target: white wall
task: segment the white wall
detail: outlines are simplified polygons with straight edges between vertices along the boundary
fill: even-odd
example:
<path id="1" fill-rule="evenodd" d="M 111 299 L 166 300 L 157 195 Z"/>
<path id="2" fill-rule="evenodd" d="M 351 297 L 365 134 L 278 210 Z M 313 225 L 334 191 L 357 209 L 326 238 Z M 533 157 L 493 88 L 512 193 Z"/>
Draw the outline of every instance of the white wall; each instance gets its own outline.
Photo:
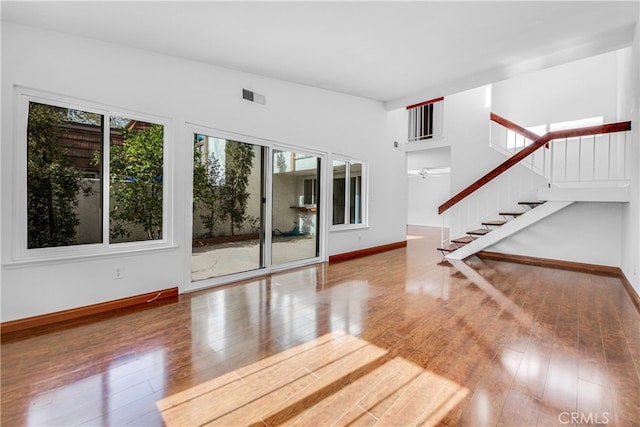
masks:
<path id="1" fill-rule="evenodd" d="M 451 196 L 471 184 L 505 159 L 506 158 L 489 147 L 489 118 L 490 108 L 485 107 L 485 92 L 484 87 L 474 89 L 451 95 L 445 97 L 443 130 L 446 141 L 451 147 L 451 165 L 452 169 L 451 184 Z"/>
<path id="2" fill-rule="evenodd" d="M 366 161 L 369 169 L 369 229 L 329 233 L 327 245 L 328 255 L 403 240 L 405 236 L 406 204 L 405 155 L 386 140 L 386 112 L 380 103 L 313 88 L 297 85 L 115 45 L 3 22 L 2 29 L 2 286 L 2 322 L 101 302 L 175 286 L 184 286 L 185 268 L 185 220 L 188 207 L 186 181 L 191 153 L 191 141 L 185 137 L 187 122 L 286 144 L 352 157 Z M 13 85 L 19 85 L 171 119 L 168 131 L 174 146 L 169 154 L 174 166 L 174 248 L 131 255 L 90 258 L 69 262 L 54 262 L 20 265 L 12 265 L 11 212 L 14 149 L 20 149 L 22 143 L 13 139 L 14 115 Z M 248 88 L 266 96 L 267 104 L 263 108 L 241 100 L 241 88 Z M 114 265 L 124 266 L 125 278 L 116 281 L 112 279 Z"/>
<path id="3" fill-rule="evenodd" d="M 505 161 L 507 157 L 489 146 L 491 106 L 486 104 L 486 95 L 485 86 L 445 97 L 445 139 L 451 146 L 451 197 L 482 177 L 487 173 Z M 498 219 L 497 212 L 527 197 L 533 189 L 546 183 L 541 176 L 520 165 L 516 165 L 502 175 L 490 182 L 475 193 L 451 208 L 445 214 L 449 219 L 450 235 L 454 237 L 464 234 L 471 229 L 479 227 L 481 221 Z"/>
<path id="4" fill-rule="evenodd" d="M 619 56 L 626 54 L 622 51 L 615 51 L 526 74 L 492 84 L 492 111 L 522 126 L 533 126 L 599 116 L 604 116 L 604 122 L 613 122 L 617 120 L 618 101 L 618 92 Z"/>
<path id="5" fill-rule="evenodd" d="M 448 227 L 448 222 L 443 223 L 443 219 L 438 213 L 438 207 L 449 198 L 450 178 L 450 174 L 445 174 L 440 176 L 412 177 L 408 177 L 408 209 L 407 224 L 411 225 L 441 227 L 442 226 Z"/>
<path id="6" fill-rule="evenodd" d="M 407 223 L 413 225 L 442 227 L 443 223 L 442 218 L 438 213 L 438 207 L 449 198 L 450 188 L 450 173 L 437 176 L 430 175 L 423 178 L 419 176 L 408 176 L 408 210 Z M 419 170 L 423 168 L 445 167 L 451 164 L 449 147 L 444 147 L 417 151 L 407 152 L 407 170 Z M 449 225 L 445 222 L 444 227 Z"/>
<path id="7" fill-rule="evenodd" d="M 630 162 L 633 166 L 630 188 L 631 192 L 631 202 L 624 206 L 622 212 L 622 221 L 623 225 L 621 267 L 626 277 L 635 289 L 636 293 L 640 294 L 640 276 L 639 272 L 640 266 L 640 128 L 640 80 L 637 76 L 640 76 L 640 24 L 636 24 L 634 40 L 631 53 L 629 57 L 631 63 L 630 72 L 627 76 L 626 83 L 621 91 L 625 100 L 622 114 L 627 111 L 632 122 Z"/>
<path id="8" fill-rule="evenodd" d="M 487 251 L 592 264 L 608 266 L 619 266 L 621 254 L 620 238 L 622 231 L 622 203 L 577 202 L 493 246 L 486 248 Z"/>

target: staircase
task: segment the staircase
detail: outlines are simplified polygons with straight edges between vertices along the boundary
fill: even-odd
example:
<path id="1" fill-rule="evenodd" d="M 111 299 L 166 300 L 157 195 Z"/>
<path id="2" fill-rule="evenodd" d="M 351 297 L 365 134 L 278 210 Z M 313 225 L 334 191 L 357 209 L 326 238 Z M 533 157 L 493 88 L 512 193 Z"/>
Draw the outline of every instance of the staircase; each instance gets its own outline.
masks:
<path id="1" fill-rule="evenodd" d="M 482 221 L 481 225 L 485 227 L 472 230 L 466 232 L 466 236 L 464 236 L 452 239 L 450 244 L 443 247 L 438 247 L 437 250 L 441 252 L 445 256 L 463 247 L 488 234 L 495 228 L 505 225 L 511 219 L 517 218 L 526 213 L 525 212 L 545 203 L 544 201 L 533 201 L 529 202 L 518 202 L 518 205 L 529 208 L 522 211 L 508 211 L 500 212 L 497 214 L 505 219 L 503 220 Z"/>
<path id="2" fill-rule="evenodd" d="M 461 260 L 499 242 L 504 239 L 558 211 L 565 208 L 573 203 L 573 201 L 526 201 L 517 203 L 525 209 L 517 211 L 501 211 L 498 215 L 502 216 L 505 220 L 487 221 L 483 222 L 484 229 L 471 230 L 467 232 L 467 236 L 452 239 L 451 244 L 438 248 L 446 259 L 457 259 Z"/>
<path id="3" fill-rule="evenodd" d="M 629 182 L 625 171 L 621 177 L 619 173 L 620 165 L 616 157 L 624 159 L 627 148 L 626 132 L 632 128 L 630 122 L 626 122 L 549 132 L 541 136 L 536 135 L 517 125 L 492 113 L 491 120 L 531 141 L 522 144 L 521 149 L 500 165 L 438 207 L 440 215 L 452 208 L 462 211 L 461 217 L 469 224 L 466 229 L 464 224 L 457 228 L 466 230 L 461 232 L 451 227 L 453 236 L 448 243 L 443 239 L 442 245 L 436 249 L 448 260 L 461 260 L 499 242 L 508 237 L 577 201 L 623 201 L 628 195 L 628 188 L 624 189 L 624 181 Z M 503 219 L 495 219 L 495 214 L 481 212 L 480 206 L 490 205 L 485 199 L 495 197 L 489 192 L 510 182 L 509 178 L 502 178 L 519 163 L 544 178 L 546 184 L 532 189 L 538 197 L 525 198 L 517 204 L 493 211 Z M 596 166 L 596 150 L 601 150 L 601 145 L 608 150 L 606 179 L 602 179 L 602 166 Z M 589 167 L 583 165 L 583 145 L 592 147 L 593 170 L 585 172 Z M 577 159 L 568 159 L 568 146 L 574 139 L 579 149 Z M 567 179 L 569 166 L 577 162 L 577 180 Z M 612 145 L 612 134 L 617 134 L 614 141 L 621 140 L 620 133 L 624 133 L 623 147 Z M 563 156 L 561 162 L 555 159 L 559 156 L 554 154 L 554 142 L 561 146 L 555 150 Z M 596 144 L 596 137 L 602 135 L 607 139 Z M 475 198 L 473 202 L 468 202 L 472 194 Z M 583 144 L 583 136 L 590 139 Z M 472 211 L 477 219 L 470 218 Z M 562 185 L 568 183 L 571 188 Z M 603 200 L 594 200 L 595 196 Z"/>

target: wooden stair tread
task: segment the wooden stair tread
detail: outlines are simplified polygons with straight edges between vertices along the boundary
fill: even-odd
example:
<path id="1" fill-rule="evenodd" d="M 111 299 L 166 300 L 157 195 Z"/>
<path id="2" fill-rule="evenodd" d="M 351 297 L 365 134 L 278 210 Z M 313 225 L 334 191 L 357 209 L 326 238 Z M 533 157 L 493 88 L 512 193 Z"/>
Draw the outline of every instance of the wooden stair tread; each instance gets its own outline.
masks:
<path id="1" fill-rule="evenodd" d="M 488 233 L 492 231 L 486 228 L 482 228 L 484 229 L 478 229 L 466 232 L 468 233 L 466 234 L 472 235 L 476 235 L 480 236 L 488 234 Z"/>
<path id="2" fill-rule="evenodd" d="M 485 221 L 487 222 L 482 222 L 482 225 L 489 226 L 501 226 L 507 223 L 505 222 L 507 221 Z"/>
<path id="3" fill-rule="evenodd" d="M 523 202 L 518 202 L 519 205 L 527 205 L 534 206 L 541 205 L 545 203 L 545 201 L 521 201 Z"/>
<path id="4" fill-rule="evenodd" d="M 508 211 L 510 212 L 500 212 L 499 215 L 504 216 L 519 216 L 523 214 L 524 214 L 524 212 L 512 211 L 514 212 Z"/>
<path id="5" fill-rule="evenodd" d="M 457 246 L 453 244 L 450 244 L 443 247 L 438 247 L 437 250 L 444 252 L 452 252 L 459 248 Z"/>
<path id="6" fill-rule="evenodd" d="M 466 244 L 470 243 L 474 240 L 473 238 L 469 236 L 464 236 L 466 237 L 462 237 L 455 239 L 451 240 L 452 243 Z"/>

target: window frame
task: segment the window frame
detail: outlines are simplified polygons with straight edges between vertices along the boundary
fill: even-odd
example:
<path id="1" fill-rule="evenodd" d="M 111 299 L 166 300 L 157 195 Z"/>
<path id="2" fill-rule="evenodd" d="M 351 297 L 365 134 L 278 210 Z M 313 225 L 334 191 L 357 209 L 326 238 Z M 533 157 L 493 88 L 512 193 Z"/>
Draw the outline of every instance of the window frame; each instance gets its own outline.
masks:
<path id="1" fill-rule="evenodd" d="M 347 156 L 333 155 L 330 160 L 331 170 L 331 179 L 329 187 L 332 195 L 328 198 L 331 200 L 331 209 L 326 210 L 332 214 L 328 219 L 331 231 L 338 231 L 368 228 L 368 205 L 369 201 L 368 192 L 368 165 L 366 161 L 352 158 Z M 333 223 L 333 191 L 335 178 L 334 175 L 334 161 L 345 162 L 345 189 L 344 212 L 344 223 L 338 224 Z M 352 164 L 359 164 L 361 167 L 360 177 L 361 175 L 360 202 L 360 210 L 361 223 L 351 223 L 351 168 Z"/>
<path id="2" fill-rule="evenodd" d="M 96 102 L 16 86 L 14 90 L 14 154 L 12 196 L 12 222 L 13 226 L 12 247 L 12 263 L 83 258 L 113 254 L 144 251 L 175 247 L 173 241 L 173 220 L 172 216 L 173 184 L 173 171 L 171 158 L 168 154 L 173 148 L 169 136 L 172 129 L 171 120 L 165 117 L 112 107 Z M 163 126 L 163 183 L 162 194 L 163 200 L 162 239 L 143 241 L 111 243 L 109 238 L 110 210 L 102 208 L 102 242 L 41 248 L 28 248 L 27 151 L 27 132 L 29 120 L 29 107 L 31 102 L 63 108 L 75 109 L 93 113 L 103 116 L 102 163 L 102 181 L 101 186 L 102 206 L 109 206 L 110 190 L 109 182 L 111 117 L 124 117 L 129 119 L 142 121 Z"/>

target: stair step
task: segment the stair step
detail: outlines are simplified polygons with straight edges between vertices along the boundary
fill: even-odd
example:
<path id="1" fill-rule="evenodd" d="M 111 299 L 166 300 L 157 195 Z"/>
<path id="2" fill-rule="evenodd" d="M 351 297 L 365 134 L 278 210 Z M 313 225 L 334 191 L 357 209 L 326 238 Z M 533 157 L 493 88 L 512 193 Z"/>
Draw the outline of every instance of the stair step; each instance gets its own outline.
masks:
<path id="1" fill-rule="evenodd" d="M 524 214 L 524 212 L 518 211 L 511 211 L 507 212 L 500 212 L 499 215 L 504 216 L 510 216 L 517 217 L 523 214 Z"/>
<path id="2" fill-rule="evenodd" d="M 492 230 L 485 228 L 483 229 L 478 229 L 466 232 L 468 233 L 466 234 L 473 235 L 482 236 L 487 234 Z"/>
<path id="3" fill-rule="evenodd" d="M 518 206 L 519 205 L 529 206 L 532 209 L 545 203 L 545 201 L 521 201 L 523 202 L 518 202 Z"/>
<path id="4" fill-rule="evenodd" d="M 442 247 L 438 247 L 437 250 L 442 252 L 443 256 L 445 256 L 445 252 L 449 253 L 455 251 L 459 247 L 454 244 L 449 244 L 449 245 Z"/>
<path id="5" fill-rule="evenodd" d="M 458 244 L 462 244 L 462 245 L 470 243 L 474 240 L 473 238 L 469 236 L 464 236 L 466 237 L 462 237 L 455 239 L 451 240 L 452 243 Z"/>
<path id="6" fill-rule="evenodd" d="M 487 226 L 496 226 L 498 227 L 503 225 L 506 224 L 506 221 L 485 221 L 487 222 L 482 222 L 482 225 Z"/>

